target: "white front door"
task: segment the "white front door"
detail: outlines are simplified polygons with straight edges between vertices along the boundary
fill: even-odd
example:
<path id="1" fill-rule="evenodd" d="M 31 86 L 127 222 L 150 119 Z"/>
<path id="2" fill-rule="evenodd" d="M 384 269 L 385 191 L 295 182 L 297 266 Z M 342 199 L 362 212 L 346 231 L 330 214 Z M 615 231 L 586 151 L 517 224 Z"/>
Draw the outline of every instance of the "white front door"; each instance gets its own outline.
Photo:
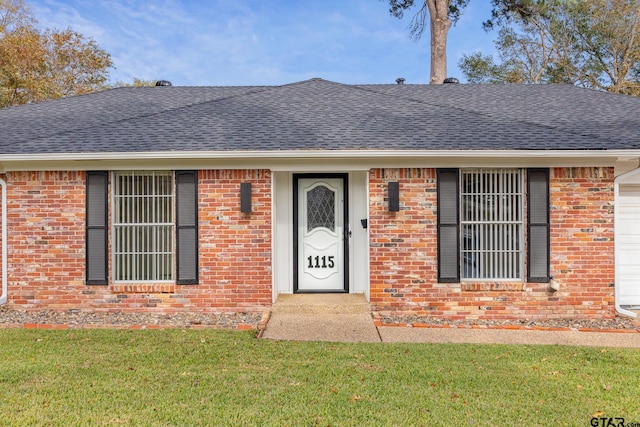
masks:
<path id="1" fill-rule="evenodd" d="M 347 204 L 345 198 L 345 190 L 346 176 L 331 174 L 326 175 L 298 175 L 294 177 L 294 236 L 296 253 L 295 274 L 295 292 L 348 292 L 348 284 L 346 272 L 346 259 L 348 239 L 348 228 L 345 212 Z"/>

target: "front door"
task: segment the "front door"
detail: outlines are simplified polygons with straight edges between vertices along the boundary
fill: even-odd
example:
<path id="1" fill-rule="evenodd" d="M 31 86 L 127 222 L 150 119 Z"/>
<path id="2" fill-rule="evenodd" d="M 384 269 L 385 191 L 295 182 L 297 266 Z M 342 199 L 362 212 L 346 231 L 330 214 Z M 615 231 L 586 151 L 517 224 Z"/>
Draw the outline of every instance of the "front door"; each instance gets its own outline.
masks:
<path id="1" fill-rule="evenodd" d="M 340 174 L 306 175 L 294 175 L 294 241 L 296 262 L 294 262 L 294 292 L 348 292 L 347 260 L 349 233 L 346 211 L 347 207 L 346 175 Z"/>

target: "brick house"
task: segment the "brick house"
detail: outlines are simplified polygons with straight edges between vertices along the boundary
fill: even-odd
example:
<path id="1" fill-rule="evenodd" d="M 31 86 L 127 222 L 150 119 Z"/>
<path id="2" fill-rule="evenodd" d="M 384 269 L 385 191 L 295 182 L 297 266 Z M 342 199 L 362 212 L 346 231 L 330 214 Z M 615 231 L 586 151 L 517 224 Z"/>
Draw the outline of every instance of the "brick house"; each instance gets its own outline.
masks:
<path id="1" fill-rule="evenodd" d="M 610 318 L 640 303 L 640 99 L 577 88 L 569 85 L 347 85 L 314 79 L 283 86 L 231 87 L 150 87 L 124 88 L 0 110 L 0 182 L 2 186 L 3 288 L 0 302 L 24 309 L 180 312 L 258 311 L 268 307 L 283 293 L 349 292 L 365 294 L 376 312 L 405 312 L 453 319 L 528 318 Z"/>

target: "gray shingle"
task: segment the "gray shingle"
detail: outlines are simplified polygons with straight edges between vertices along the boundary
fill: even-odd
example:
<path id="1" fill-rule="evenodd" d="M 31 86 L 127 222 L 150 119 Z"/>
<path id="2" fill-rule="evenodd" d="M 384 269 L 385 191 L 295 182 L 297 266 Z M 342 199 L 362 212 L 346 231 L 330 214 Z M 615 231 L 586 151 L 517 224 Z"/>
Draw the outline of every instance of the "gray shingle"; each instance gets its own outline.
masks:
<path id="1" fill-rule="evenodd" d="M 573 150 L 640 149 L 640 99 L 577 88 L 567 85 L 347 85 L 314 79 L 307 81 L 280 86 L 230 87 L 160 87 L 122 88 L 81 96 L 0 110 L 0 154 L 135 152 L 181 151 L 359 150 Z"/>

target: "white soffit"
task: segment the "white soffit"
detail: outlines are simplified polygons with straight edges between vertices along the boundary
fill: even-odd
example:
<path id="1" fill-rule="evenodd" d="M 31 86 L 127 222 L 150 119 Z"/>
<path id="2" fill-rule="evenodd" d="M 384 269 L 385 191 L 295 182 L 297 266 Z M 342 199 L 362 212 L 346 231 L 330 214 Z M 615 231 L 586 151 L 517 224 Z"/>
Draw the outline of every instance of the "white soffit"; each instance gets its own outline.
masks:
<path id="1" fill-rule="evenodd" d="M 640 167 L 630 171 L 622 175 L 617 178 L 616 182 L 621 185 L 629 184 L 634 185 L 640 185 Z"/>

